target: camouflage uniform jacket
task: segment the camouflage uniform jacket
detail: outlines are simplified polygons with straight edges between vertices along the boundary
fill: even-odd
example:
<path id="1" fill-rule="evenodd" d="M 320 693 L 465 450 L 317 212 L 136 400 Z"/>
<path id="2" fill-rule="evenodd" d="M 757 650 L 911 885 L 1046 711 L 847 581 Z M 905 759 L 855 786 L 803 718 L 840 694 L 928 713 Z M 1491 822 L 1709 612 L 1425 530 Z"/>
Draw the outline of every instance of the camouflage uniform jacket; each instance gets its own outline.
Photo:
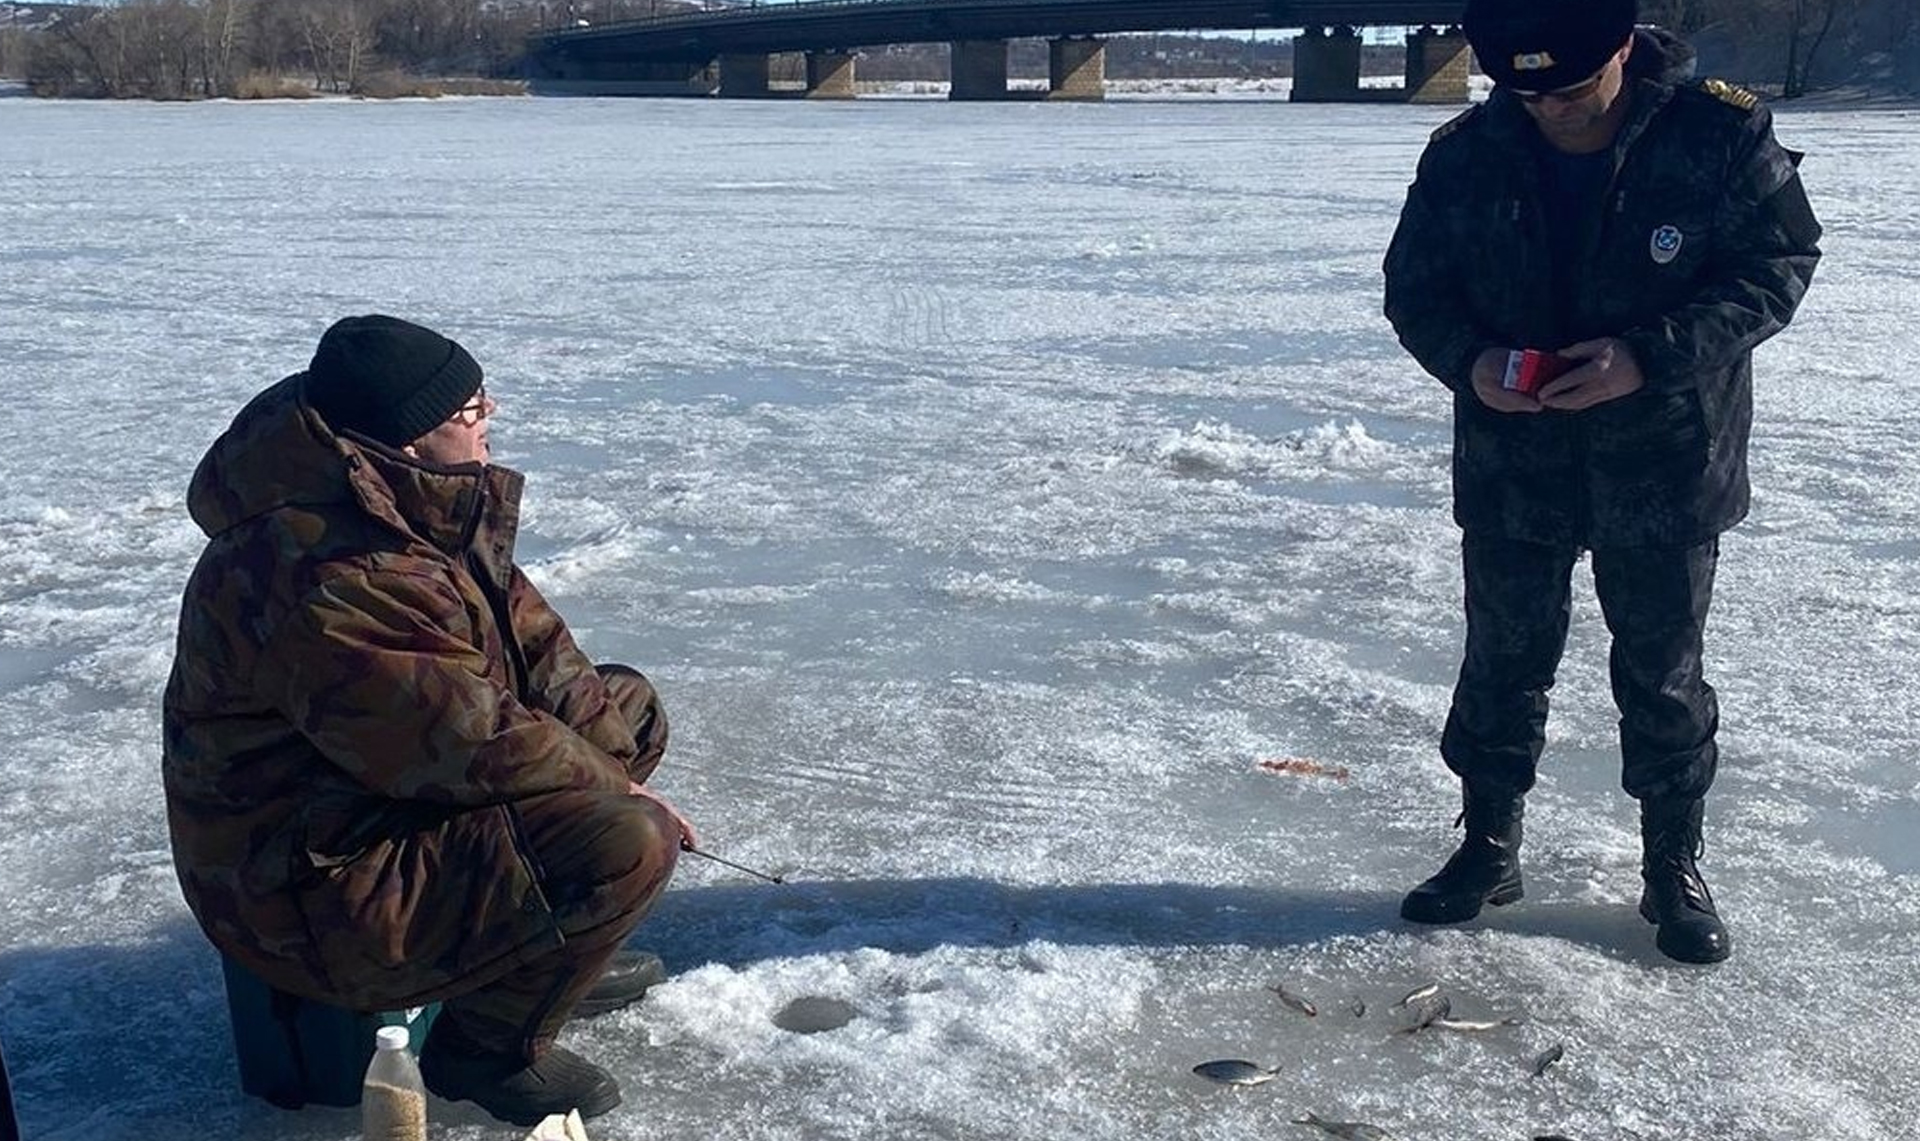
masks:
<path id="1" fill-rule="evenodd" d="M 1385 312 L 1409 353 L 1454 392 L 1454 516 L 1463 529 L 1527 541 L 1595 547 L 1692 544 L 1716 535 L 1745 517 L 1749 503 L 1747 451 L 1751 419 L 1751 349 L 1786 326 L 1812 276 L 1820 233 L 1797 175 L 1797 157 L 1774 141 L 1769 112 L 1751 95 L 1716 81 L 1678 82 L 1692 62 L 1690 48 L 1640 32 L 1627 68 L 1631 107 L 1612 151 L 1612 176 L 1599 211 L 1575 241 L 1576 264 L 1555 265 L 1541 175 L 1533 156 L 1537 130 L 1519 101 L 1503 91 L 1436 131 L 1420 162 L 1386 260 Z M 1553 349 L 1609 335 L 1629 344 L 1647 380 L 1642 391 L 1574 413 L 1500 414 L 1479 403 L 1469 382 L 1473 363 L 1488 347 Z M 1556 283 L 1577 283 L 1565 313 L 1555 303 Z"/>
<path id="2" fill-rule="evenodd" d="M 164 779 L 174 856 L 186 900 L 216 946 L 274 980 L 314 953 L 298 897 L 319 876 L 345 908 L 378 910 L 400 925 L 428 886 L 373 873 L 381 861 L 355 859 L 370 849 L 459 813 L 562 789 L 625 790 L 636 745 L 632 728 L 561 620 L 512 562 L 522 477 L 501 467 L 431 465 L 332 432 L 301 396 L 299 374 L 257 395 L 213 445 L 193 475 L 188 509 L 210 540 L 185 589 L 174 666 L 163 704 Z M 524 957 L 561 941 L 528 856 L 506 826 L 482 867 L 450 868 L 501 916 L 482 946 L 463 949 L 463 970 Z"/>

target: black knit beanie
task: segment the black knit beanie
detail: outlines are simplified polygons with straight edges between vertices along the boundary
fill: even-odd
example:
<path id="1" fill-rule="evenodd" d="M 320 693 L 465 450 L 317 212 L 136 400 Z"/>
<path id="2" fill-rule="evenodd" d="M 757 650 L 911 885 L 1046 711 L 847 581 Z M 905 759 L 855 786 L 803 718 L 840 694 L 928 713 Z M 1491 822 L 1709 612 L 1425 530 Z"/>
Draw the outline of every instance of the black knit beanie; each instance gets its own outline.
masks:
<path id="1" fill-rule="evenodd" d="M 1499 86 L 1533 92 L 1545 92 L 1575 86 L 1592 77 L 1631 36 L 1637 17 L 1637 0 L 1469 0 L 1461 23 L 1482 70 Z"/>
<path id="2" fill-rule="evenodd" d="M 393 447 L 405 446 L 434 428 L 467 403 L 482 383 L 482 370 L 472 356 L 457 343 L 427 328 L 388 315 L 345 317 L 326 330 L 308 368 L 304 389 L 308 400 L 335 431 L 353 430 Z"/>

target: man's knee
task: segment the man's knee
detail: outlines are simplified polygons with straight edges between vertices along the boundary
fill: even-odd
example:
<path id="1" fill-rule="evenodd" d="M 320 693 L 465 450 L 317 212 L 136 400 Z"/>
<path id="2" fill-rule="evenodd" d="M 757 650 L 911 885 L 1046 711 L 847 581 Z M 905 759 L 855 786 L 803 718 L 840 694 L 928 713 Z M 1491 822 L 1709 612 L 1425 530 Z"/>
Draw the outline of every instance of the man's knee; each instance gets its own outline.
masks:
<path id="1" fill-rule="evenodd" d="M 665 884 L 677 862 L 679 831 L 671 816 L 655 802 L 639 797 L 595 792 L 555 794 L 526 801 L 518 806 L 539 874 L 542 889 L 564 926 L 571 911 L 591 913 L 575 918 L 593 920 L 646 906 Z"/>

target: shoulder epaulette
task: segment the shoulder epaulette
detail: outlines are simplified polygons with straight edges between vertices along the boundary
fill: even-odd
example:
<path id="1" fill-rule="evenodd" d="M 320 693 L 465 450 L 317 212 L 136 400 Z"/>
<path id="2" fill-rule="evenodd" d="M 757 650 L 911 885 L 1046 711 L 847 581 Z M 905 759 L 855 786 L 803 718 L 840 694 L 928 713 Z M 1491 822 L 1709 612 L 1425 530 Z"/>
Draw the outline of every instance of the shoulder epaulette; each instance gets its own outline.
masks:
<path id="1" fill-rule="evenodd" d="M 1703 92 L 1743 111 L 1753 111 L 1759 104 L 1760 98 L 1756 93 L 1718 78 L 1709 78 L 1700 82 L 1699 87 Z"/>
<path id="2" fill-rule="evenodd" d="M 1440 126 L 1433 131 L 1430 136 L 1430 142 L 1437 142 L 1458 130 L 1479 113 L 1482 108 L 1481 104 L 1469 108 Z"/>

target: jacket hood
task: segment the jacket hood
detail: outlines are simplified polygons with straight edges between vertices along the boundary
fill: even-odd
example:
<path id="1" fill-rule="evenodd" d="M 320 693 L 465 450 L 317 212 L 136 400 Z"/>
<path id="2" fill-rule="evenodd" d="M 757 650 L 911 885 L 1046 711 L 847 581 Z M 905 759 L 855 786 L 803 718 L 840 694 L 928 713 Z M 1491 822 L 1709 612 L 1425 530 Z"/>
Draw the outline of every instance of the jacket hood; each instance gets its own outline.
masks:
<path id="1" fill-rule="evenodd" d="M 1665 29 L 1654 27 L 1640 27 L 1635 30 L 1633 51 L 1624 70 L 1629 78 L 1648 79 L 1665 86 L 1674 86 L 1691 80 L 1696 73 L 1697 53 L 1691 44 Z"/>
<path id="2" fill-rule="evenodd" d="M 201 460 L 191 482 L 186 502 L 191 516 L 210 539 L 258 517 L 286 508 L 346 508 L 450 552 L 470 543 L 490 503 L 495 509 L 490 532 L 511 550 L 523 477 L 511 469 L 479 462 L 439 466 L 358 436 L 336 434 L 304 396 L 304 372 L 284 379 L 252 399 Z"/>
<path id="3" fill-rule="evenodd" d="M 338 438 L 305 400 L 301 391 L 305 373 L 292 375 L 261 392 L 243 408 L 202 458 L 191 480 L 187 503 L 192 519 L 212 538 L 254 517 L 287 505 L 315 505 L 353 500 L 348 478 L 352 444 Z"/>

